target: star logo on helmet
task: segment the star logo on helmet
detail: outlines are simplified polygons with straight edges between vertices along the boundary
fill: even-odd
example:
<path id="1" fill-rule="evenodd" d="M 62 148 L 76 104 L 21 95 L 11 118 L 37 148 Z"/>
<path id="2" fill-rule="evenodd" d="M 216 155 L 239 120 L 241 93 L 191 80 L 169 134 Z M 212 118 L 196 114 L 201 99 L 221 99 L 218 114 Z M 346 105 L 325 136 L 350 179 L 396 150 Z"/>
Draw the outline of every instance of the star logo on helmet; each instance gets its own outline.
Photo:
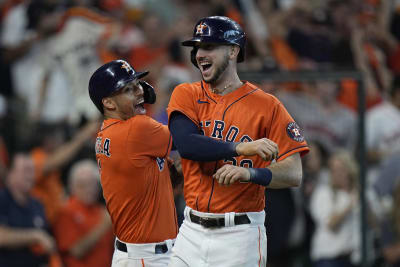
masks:
<path id="1" fill-rule="evenodd" d="M 133 71 L 132 67 L 125 61 L 121 61 L 122 65 L 121 66 L 122 69 L 124 69 L 129 73 L 131 71 Z"/>
<path id="2" fill-rule="evenodd" d="M 208 26 L 206 24 L 202 23 L 200 24 L 196 27 L 196 34 L 203 34 L 203 32 Z"/>

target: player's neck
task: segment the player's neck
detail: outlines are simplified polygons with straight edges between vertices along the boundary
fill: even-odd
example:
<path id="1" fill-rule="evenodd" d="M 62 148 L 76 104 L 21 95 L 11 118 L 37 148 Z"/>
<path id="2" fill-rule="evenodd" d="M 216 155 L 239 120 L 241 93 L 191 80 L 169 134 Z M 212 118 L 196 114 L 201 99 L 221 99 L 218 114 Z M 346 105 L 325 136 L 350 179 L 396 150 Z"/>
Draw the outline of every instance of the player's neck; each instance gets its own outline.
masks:
<path id="1" fill-rule="evenodd" d="M 243 83 L 239 78 L 237 74 L 236 73 L 229 79 L 224 79 L 215 83 L 210 84 L 210 89 L 214 94 L 225 95 L 229 93 L 234 91 L 243 85 Z"/>
<path id="2" fill-rule="evenodd" d="M 105 111 L 104 114 L 104 120 L 110 119 L 125 120 L 116 112 Z"/>

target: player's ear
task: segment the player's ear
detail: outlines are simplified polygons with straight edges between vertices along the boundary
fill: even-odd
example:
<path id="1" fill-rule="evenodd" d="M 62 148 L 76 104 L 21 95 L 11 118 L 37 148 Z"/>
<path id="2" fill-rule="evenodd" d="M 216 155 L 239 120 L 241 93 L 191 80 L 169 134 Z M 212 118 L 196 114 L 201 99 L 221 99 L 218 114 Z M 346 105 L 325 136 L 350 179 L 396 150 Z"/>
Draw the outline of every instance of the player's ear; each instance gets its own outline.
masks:
<path id="1" fill-rule="evenodd" d="M 115 102 L 109 97 L 106 97 L 102 99 L 102 103 L 104 107 L 105 108 L 111 110 L 115 110 L 116 108 Z"/>
<path id="2" fill-rule="evenodd" d="M 240 47 L 236 45 L 231 45 L 229 51 L 229 58 L 233 60 L 234 59 L 236 59 L 240 51 Z"/>

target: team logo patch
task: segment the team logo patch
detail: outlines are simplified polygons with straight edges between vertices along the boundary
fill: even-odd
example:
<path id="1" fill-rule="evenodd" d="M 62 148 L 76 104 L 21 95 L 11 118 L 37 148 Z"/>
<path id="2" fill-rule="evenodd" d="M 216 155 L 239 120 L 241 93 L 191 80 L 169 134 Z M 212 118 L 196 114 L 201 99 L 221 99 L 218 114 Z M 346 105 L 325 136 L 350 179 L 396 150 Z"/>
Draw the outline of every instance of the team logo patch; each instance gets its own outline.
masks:
<path id="1" fill-rule="evenodd" d="M 124 69 L 129 73 L 130 71 L 134 71 L 133 70 L 131 67 L 126 61 L 120 60 L 121 64 L 122 62 L 121 68 Z"/>
<path id="2" fill-rule="evenodd" d="M 296 122 L 290 122 L 287 126 L 286 131 L 289 137 L 294 140 L 298 142 L 302 142 L 304 141 L 304 137 L 302 133 L 302 131 L 299 126 L 298 126 Z"/>
<path id="3" fill-rule="evenodd" d="M 204 29 L 205 31 L 208 27 L 206 24 L 202 23 L 200 24 L 196 27 L 196 35 L 199 34 L 204 34 Z"/>

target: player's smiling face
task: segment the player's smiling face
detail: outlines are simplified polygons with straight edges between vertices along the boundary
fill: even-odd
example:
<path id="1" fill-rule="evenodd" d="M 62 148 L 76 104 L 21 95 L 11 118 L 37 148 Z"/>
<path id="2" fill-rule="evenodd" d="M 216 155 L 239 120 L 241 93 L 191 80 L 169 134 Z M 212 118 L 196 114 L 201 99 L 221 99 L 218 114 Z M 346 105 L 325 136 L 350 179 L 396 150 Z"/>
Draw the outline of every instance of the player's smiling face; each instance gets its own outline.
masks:
<path id="1" fill-rule="evenodd" d="M 196 46 L 198 49 L 196 56 L 196 60 L 198 65 L 204 81 L 208 83 L 213 83 L 217 82 L 228 66 L 229 64 L 229 47 L 231 46 L 226 45 L 222 45 L 206 43 L 200 43 Z"/>
<path id="2" fill-rule="evenodd" d="M 144 101 L 143 89 L 138 80 L 134 80 L 121 89 L 116 94 L 111 97 L 115 104 L 115 110 L 118 114 L 120 118 L 125 120 L 130 118 L 136 115 L 146 114 L 146 110 L 143 105 Z"/>

